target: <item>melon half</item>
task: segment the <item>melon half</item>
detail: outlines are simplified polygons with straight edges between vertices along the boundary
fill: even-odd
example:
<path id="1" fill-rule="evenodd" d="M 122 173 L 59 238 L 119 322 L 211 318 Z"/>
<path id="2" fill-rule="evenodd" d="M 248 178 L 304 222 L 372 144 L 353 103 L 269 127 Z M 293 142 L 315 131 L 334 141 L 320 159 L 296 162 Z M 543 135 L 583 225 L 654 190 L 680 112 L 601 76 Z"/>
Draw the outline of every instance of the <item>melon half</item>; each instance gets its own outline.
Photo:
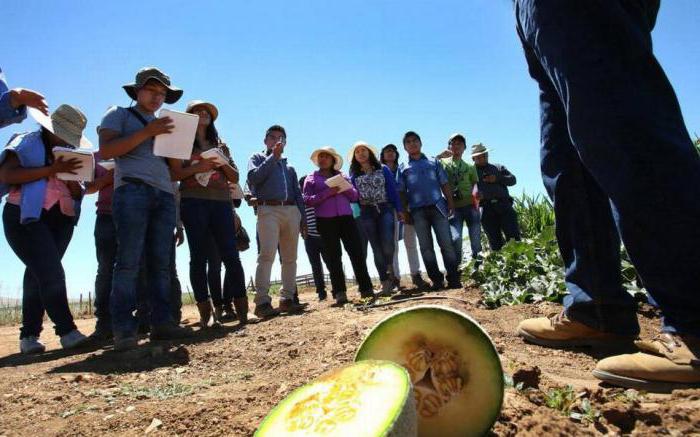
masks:
<path id="1" fill-rule="evenodd" d="M 265 418 L 254 435 L 259 436 L 364 436 L 368 437 L 389 436 L 415 436 L 417 432 L 417 420 L 413 393 L 409 375 L 405 369 L 392 362 L 370 360 L 352 364 L 326 374 L 314 381 L 294 391 L 278 404 Z"/>
<path id="2" fill-rule="evenodd" d="M 498 354 L 491 340 L 482 328 L 472 319 L 463 313 L 446 307 L 427 305 L 413 307 L 393 314 L 377 324 L 362 343 L 356 355 L 355 361 L 372 360 L 390 360 L 403 366 L 408 370 L 414 389 L 418 419 L 418 436 L 459 436 L 482 435 L 490 429 L 499 416 L 504 394 L 503 372 Z"/>

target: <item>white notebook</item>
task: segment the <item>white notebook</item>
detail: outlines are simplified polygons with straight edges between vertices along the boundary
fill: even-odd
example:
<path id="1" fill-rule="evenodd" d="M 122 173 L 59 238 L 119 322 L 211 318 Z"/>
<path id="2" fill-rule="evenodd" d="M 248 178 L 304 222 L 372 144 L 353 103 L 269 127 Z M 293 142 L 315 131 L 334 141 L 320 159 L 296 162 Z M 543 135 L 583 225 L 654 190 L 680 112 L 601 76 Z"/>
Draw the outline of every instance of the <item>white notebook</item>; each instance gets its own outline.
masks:
<path id="1" fill-rule="evenodd" d="M 352 185 L 344 178 L 342 174 L 338 174 L 328 179 L 325 182 L 326 185 L 330 187 L 340 187 L 339 192 L 343 192 L 347 190 L 352 188 Z"/>
<path id="2" fill-rule="evenodd" d="M 94 178 L 94 172 L 95 162 L 93 152 L 85 149 L 74 149 L 63 147 L 56 147 L 52 149 L 55 158 L 63 157 L 64 162 L 74 158 L 79 160 L 82 167 L 73 171 L 77 174 L 63 173 L 57 173 L 56 177 L 61 180 L 68 181 L 80 181 L 91 182 Z"/>
<path id="3" fill-rule="evenodd" d="M 159 112 L 159 118 L 169 117 L 173 120 L 174 128 L 170 134 L 162 134 L 155 137 L 154 150 L 154 155 L 164 157 L 182 159 L 191 159 L 193 144 L 199 119 L 198 115 L 164 109 Z"/>
<path id="4" fill-rule="evenodd" d="M 213 158 L 215 163 L 222 165 L 225 165 L 229 163 L 228 159 L 219 148 L 212 148 L 202 152 L 200 156 L 205 159 L 209 159 Z"/>
<path id="5" fill-rule="evenodd" d="M 113 160 L 106 160 L 102 161 L 96 162 L 98 163 L 96 164 L 102 167 L 106 170 L 109 171 L 115 168 L 115 161 Z"/>

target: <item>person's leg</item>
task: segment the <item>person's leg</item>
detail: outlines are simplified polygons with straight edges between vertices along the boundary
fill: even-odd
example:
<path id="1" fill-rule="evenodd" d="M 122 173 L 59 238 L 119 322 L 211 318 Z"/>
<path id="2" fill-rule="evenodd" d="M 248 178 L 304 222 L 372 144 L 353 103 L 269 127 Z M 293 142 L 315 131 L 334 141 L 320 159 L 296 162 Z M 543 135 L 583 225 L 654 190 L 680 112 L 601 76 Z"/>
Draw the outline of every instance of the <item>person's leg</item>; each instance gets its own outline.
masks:
<path id="1" fill-rule="evenodd" d="M 505 235 L 505 241 L 513 240 L 520 241 L 521 237 L 517 214 L 513 206 L 513 202 L 512 199 L 508 201 L 502 201 L 499 206 L 500 221 L 500 225 L 504 235 Z"/>
<path id="2" fill-rule="evenodd" d="M 450 227 L 453 249 L 460 263 L 463 258 L 463 228 L 464 222 L 468 220 L 470 206 L 455 208 L 454 214 L 449 220 L 449 227 Z"/>
<path id="3" fill-rule="evenodd" d="M 479 257 L 482 249 L 481 240 L 481 218 L 479 209 L 470 205 L 466 217 L 471 249 L 471 256 L 473 259 Z"/>
<path id="4" fill-rule="evenodd" d="M 418 247 L 417 238 L 414 225 L 410 224 L 404 224 L 404 233 L 403 237 L 404 245 L 406 249 L 410 272 L 412 276 L 416 275 L 420 275 L 420 260 L 418 252 Z"/>
<path id="5" fill-rule="evenodd" d="M 209 298 L 206 269 L 207 257 L 209 250 L 208 245 L 211 237 L 210 230 L 210 212 L 207 206 L 208 201 L 200 199 L 184 198 L 181 201 L 181 217 L 187 236 L 187 241 L 190 253 L 190 280 L 195 299 L 197 303 L 207 302 Z"/>
<path id="6" fill-rule="evenodd" d="M 275 215 L 275 206 L 262 206 L 258 207 L 257 216 L 257 225 L 258 245 L 259 249 L 255 279 L 256 294 L 254 299 L 255 305 L 268 304 L 272 303 L 269 293 L 271 269 L 275 258 L 279 243 L 279 226 L 278 221 Z"/>
<path id="7" fill-rule="evenodd" d="M 448 285 L 451 288 L 461 287 L 458 270 L 458 264 L 454 249 L 452 242 L 448 219 L 434 206 L 428 213 L 430 224 L 435 234 L 436 239 L 440 248 L 447 277 Z"/>
<path id="8" fill-rule="evenodd" d="M 28 268 L 25 268 L 23 278 L 22 311 L 22 323 L 20 329 L 20 339 L 27 337 L 39 337 L 43 327 L 43 319 L 45 314 L 45 310 L 41 298 L 41 292 L 39 280 L 34 276 Z"/>
<path id="9" fill-rule="evenodd" d="M 342 251 L 340 239 L 340 228 L 337 218 L 327 218 L 317 217 L 317 226 L 323 240 L 323 251 L 325 254 L 326 262 L 329 272 L 332 288 L 336 295 L 346 292 L 345 277 L 342 266 Z"/>
<path id="10" fill-rule="evenodd" d="M 384 261 L 386 265 L 386 270 L 393 275 L 388 279 L 392 279 L 395 274 L 393 268 L 393 264 L 395 245 L 394 237 L 395 233 L 395 212 L 393 207 L 386 206 L 381 209 L 379 219 L 379 234 Z"/>
<path id="11" fill-rule="evenodd" d="M 171 313 L 174 324 L 179 325 L 182 319 L 182 287 L 177 272 L 176 249 L 176 243 L 173 238 L 171 246 L 170 276 L 171 280 L 170 288 L 171 292 Z"/>
<path id="12" fill-rule="evenodd" d="M 362 250 L 363 257 L 367 259 L 367 255 L 368 243 L 369 243 L 367 235 L 365 234 L 363 226 L 361 222 L 361 216 L 354 219 L 358 231 L 358 235 L 360 240 L 360 246 Z"/>
<path id="13" fill-rule="evenodd" d="M 321 239 L 317 237 L 308 236 L 304 242 L 305 249 L 311 265 L 316 291 L 319 299 L 324 299 L 326 295 L 323 266 L 321 260 Z"/>
<path id="14" fill-rule="evenodd" d="M 296 206 L 283 206 L 280 211 L 281 215 L 280 227 L 279 246 L 281 270 L 282 288 L 280 292 L 281 299 L 294 300 L 296 289 L 296 278 L 297 264 L 298 242 L 300 235 L 300 228 L 302 216 L 299 210 Z"/>
<path id="15" fill-rule="evenodd" d="M 246 298 L 245 277 L 239 254 L 236 245 L 235 230 L 231 224 L 233 221 L 233 212 L 228 202 L 214 201 L 209 201 L 212 205 L 210 223 L 210 231 L 213 238 L 217 245 L 216 250 L 220 255 L 226 269 L 224 283 L 224 287 L 227 293 L 231 295 L 232 299 Z"/>
<path id="16" fill-rule="evenodd" d="M 343 245 L 350 259 L 355 277 L 358 284 L 358 290 L 362 296 L 369 296 L 373 294 L 373 286 L 367 268 L 366 260 L 362 255 L 361 247 L 358 245 L 359 239 L 357 234 L 357 230 L 353 225 L 354 220 L 350 215 L 337 217 L 339 225 L 339 234 Z"/>
<path id="17" fill-rule="evenodd" d="M 368 241 L 373 251 L 373 260 L 381 281 L 385 281 L 388 277 L 387 272 L 387 261 L 384 257 L 384 253 L 381 240 L 380 231 L 380 215 L 375 208 L 367 207 L 362 207 L 362 210 L 360 218 L 360 223 L 362 230 Z"/>
<path id="18" fill-rule="evenodd" d="M 56 335 L 62 336 L 76 329 L 68 304 L 64 270 L 61 263 L 61 259 L 71 238 L 73 230 L 70 218 L 64 217 L 63 223 L 49 223 L 46 210 L 39 221 L 24 225 L 20 224 L 20 207 L 6 203 L 3 213 L 3 225 L 8 244 L 29 271 L 24 282 L 30 285 L 30 297 L 26 303 L 32 306 L 27 308 L 26 324 L 21 333 L 21 338 L 29 336 L 39 336 L 41 328 L 41 319 L 44 308 L 55 325 Z M 43 307 L 40 314 L 37 309 Z M 39 300 L 35 299 L 38 293 Z"/>
<path id="19" fill-rule="evenodd" d="M 487 202 L 484 205 L 482 211 L 481 223 L 488 238 L 490 247 L 492 251 L 497 251 L 501 249 L 504 243 L 502 233 L 501 234 L 500 218 L 497 210 L 494 205 Z"/>
<path id="20" fill-rule="evenodd" d="M 399 238 L 403 232 L 403 226 L 400 222 L 395 220 L 394 233 L 394 253 L 392 261 L 393 272 L 395 277 L 400 280 L 401 275 L 399 261 Z"/>
<path id="21" fill-rule="evenodd" d="M 113 217 L 117 234 L 117 252 L 113 276 L 112 292 L 110 296 L 110 307 L 114 334 L 117 339 L 135 337 L 137 329 L 137 321 L 133 314 L 136 309 L 137 299 L 137 280 L 141 266 L 144 246 L 152 201 L 152 193 L 146 185 L 130 183 L 119 187 L 115 190 L 113 200 Z M 148 286 L 153 287 L 149 282 Z"/>
<path id="22" fill-rule="evenodd" d="M 95 331 L 111 333 L 112 329 L 111 322 L 111 316 L 109 308 L 109 297 L 111 292 L 113 271 L 117 248 L 116 230 L 114 224 L 111 214 L 97 214 L 95 224 L 94 233 L 96 252 L 96 257 L 98 264 L 97 273 L 95 281 L 95 312 L 96 322 Z"/>
<path id="23" fill-rule="evenodd" d="M 421 255 L 429 277 L 435 286 L 443 285 L 444 277 L 439 269 L 433 246 L 433 241 L 431 229 L 431 206 L 414 210 L 411 214 L 413 218 L 415 231 L 420 247 Z"/>
<path id="24" fill-rule="evenodd" d="M 145 243 L 145 250 L 148 268 L 151 306 L 150 321 L 152 327 L 158 327 L 172 324 L 172 306 L 170 286 L 171 282 L 171 251 L 175 226 L 175 200 L 174 195 L 160 190 L 155 190 L 153 203 L 151 209 Z"/>
<path id="25" fill-rule="evenodd" d="M 218 243 L 211 232 L 208 237 L 206 248 L 206 270 L 209 293 L 215 306 L 219 307 L 226 303 L 231 304 L 233 297 L 231 296 L 226 296 L 226 293 L 222 294 L 222 285 L 221 276 L 222 258 L 218 249 Z M 234 239 L 235 237 L 235 231 L 229 222 L 229 225 L 234 233 Z"/>

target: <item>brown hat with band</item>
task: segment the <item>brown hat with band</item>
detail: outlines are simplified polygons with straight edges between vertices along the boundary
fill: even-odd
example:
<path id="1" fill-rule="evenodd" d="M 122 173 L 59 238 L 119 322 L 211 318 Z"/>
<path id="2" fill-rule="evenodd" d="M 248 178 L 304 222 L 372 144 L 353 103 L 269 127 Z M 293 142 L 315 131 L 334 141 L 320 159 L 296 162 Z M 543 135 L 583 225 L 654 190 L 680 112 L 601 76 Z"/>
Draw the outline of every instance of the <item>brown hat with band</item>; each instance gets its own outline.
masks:
<path id="1" fill-rule="evenodd" d="M 211 119 L 213 123 L 218 117 L 218 110 L 216 106 L 212 103 L 201 100 L 193 100 L 188 103 L 185 112 L 190 113 L 197 107 L 204 107 L 211 115 Z"/>
<path id="2" fill-rule="evenodd" d="M 165 99 L 165 103 L 172 104 L 178 101 L 181 97 L 184 91 L 171 85 L 170 77 L 155 67 L 145 67 L 137 72 L 134 83 L 123 85 L 123 88 L 132 100 L 137 100 L 137 96 L 138 90 L 144 86 L 151 79 L 156 80 L 166 87 L 167 90 Z"/>

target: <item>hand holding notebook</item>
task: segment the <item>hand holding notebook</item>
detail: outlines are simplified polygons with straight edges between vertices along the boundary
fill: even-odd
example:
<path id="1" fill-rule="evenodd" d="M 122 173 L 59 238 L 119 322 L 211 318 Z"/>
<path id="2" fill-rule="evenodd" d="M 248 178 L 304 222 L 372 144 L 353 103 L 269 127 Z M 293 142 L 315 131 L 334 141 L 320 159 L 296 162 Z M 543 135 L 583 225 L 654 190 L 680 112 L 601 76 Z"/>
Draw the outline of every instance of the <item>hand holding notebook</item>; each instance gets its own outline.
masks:
<path id="1" fill-rule="evenodd" d="M 89 182 L 93 181 L 94 175 L 94 170 L 95 162 L 93 152 L 85 149 L 76 149 L 65 147 L 56 147 L 52 149 L 55 159 L 61 158 L 65 161 L 76 159 L 81 167 L 74 170 L 75 174 L 69 173 L 57 173 L 56 177 L 61 180 L 68 181 L 82 181 Z"/>

